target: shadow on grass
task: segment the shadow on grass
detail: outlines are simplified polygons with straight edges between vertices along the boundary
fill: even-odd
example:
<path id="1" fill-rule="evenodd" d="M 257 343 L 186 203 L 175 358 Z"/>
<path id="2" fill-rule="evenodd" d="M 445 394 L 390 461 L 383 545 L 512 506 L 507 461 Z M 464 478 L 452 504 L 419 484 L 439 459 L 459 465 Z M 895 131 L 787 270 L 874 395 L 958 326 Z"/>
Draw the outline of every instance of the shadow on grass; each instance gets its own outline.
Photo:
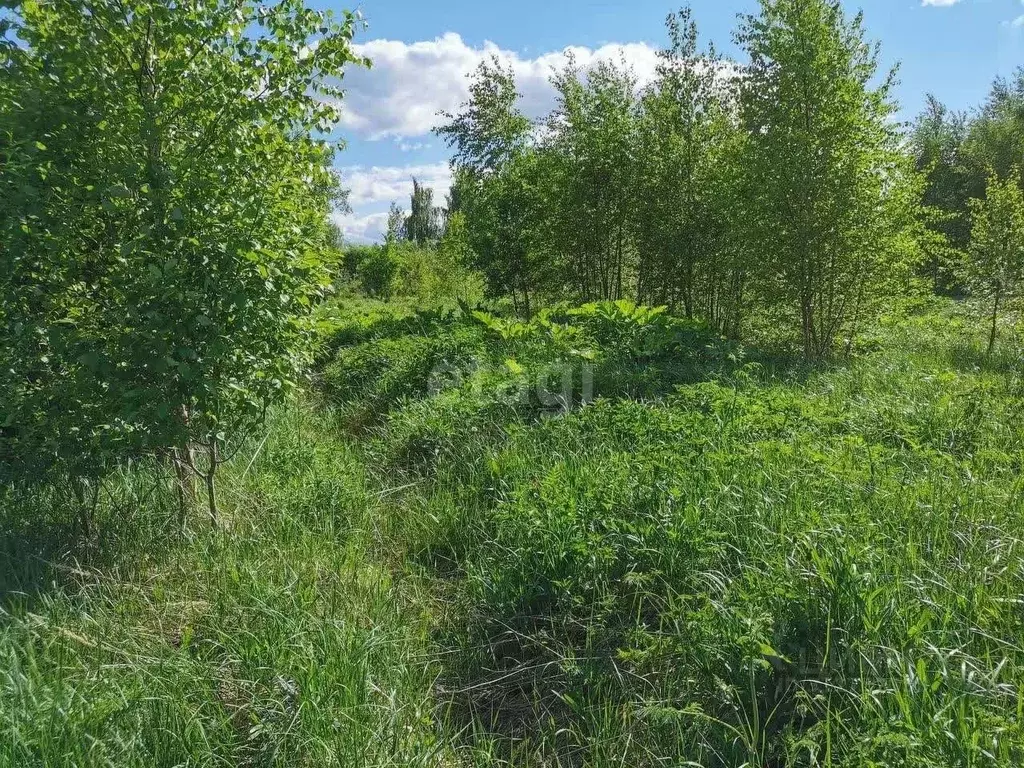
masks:
<path id="1" fill-rule="evenodd" d="M 945 347 L 936 346 L 935 354 L 943 353 L 953 367 L 962 372 L 978 372 L 1008 376 L 1024 374 L 1024 359 L 1019 352 L 1005 345 L 1002 347 L 998 346 L 990 353 L 979 344 L 960 343 Z"/>
<path id="2" fill-rule="evenodd" d="M 588 723 L 577 698 L 582 687 L 592 701 L 599 695 L 595 687 L 600 681 L 616 679 L 614 648 L 603 654 L 592 652 L 587 658 L 563 659 L 543 641 L 553 636 L 550 618 L 537 617 L 532 627 L 505 625 L 492 622 L 487 638 L 480 636 L 475 646 L 457 645 L 434 692 L 447 721 L 470 747 L 485 742 L 496 757 L 510 764 L 535 764 L 538 755 L 557 756 L 557 764 L 563 766 L 583 765 L 586 761 Z M 465 643 L 469 638 L 461 637 L 455 643 Z"/>
<path id="3" fill-rule="evenodd" d="M 7 614 L 31 611 L 43 594 L 56 587 L 68 577 L 71 564 L 88 562 L 87 546 L 81 535 L 81 527 L 76 523 L 58 520 L 16 521 L 4 520 L 0 525 L 0 620 Z"/>
<path id="4" fill-rule="evenodd" d="M 78 591 L 101 578 L 104 571 L 120 566 L 130 565 L 165 550 L 180 538 L 181 533 L 176 523 L 176 511 L 169 504 L 172 495 L 161 485 L 161 478 L 146 472 L 147 492 L 137 493 L 140 477 L 125 473 L 107 480 L 87 530 L 83 522 L 83 510 L 72 496 L 53 486 L 26 488 L 0 488 L 0 617 L 32 611 L 47 595 Z"/>

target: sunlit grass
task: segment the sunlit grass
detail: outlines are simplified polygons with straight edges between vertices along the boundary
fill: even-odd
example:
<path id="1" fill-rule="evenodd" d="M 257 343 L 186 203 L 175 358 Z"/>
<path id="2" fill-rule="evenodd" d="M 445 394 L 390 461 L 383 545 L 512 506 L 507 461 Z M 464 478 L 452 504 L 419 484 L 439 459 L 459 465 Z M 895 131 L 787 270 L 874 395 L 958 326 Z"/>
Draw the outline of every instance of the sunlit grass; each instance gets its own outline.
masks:
<path id="1" fill-rule="evenodd" d="M 339 399 L 328 376 L 320 393 L 273 416 L 269 432 L 229 466 L 221 484 L 224 526 L 211 532 L 198 510 L 182 532 L 167 477 L 140 466 L 111 479 L 102 497 L 98 538 L 82 543 L 64 496 L 3 497 L 3 611 L 0 621 L 0 763 L 9 765 L 668 766 L 1015 766 L 1024 761 L 1024 482 L 1024 371 L 1010 327 L 995 358 L 987 356 L 969 316 L 940 303 L 928 312 L 889 320 L 852 359 L 811 370 L 741 349 L 684 373 L 653 363 L 643 399 L 607 398 L 567 414 L 507 399 L 500 380 L 526 376 L 544 354 L 531 346 L 512 367 L 483 371 L 433 396 L 424 385 L 426 355 L 460 354 L 472 333 L 465 328 L 446 335 L 404 318 L 385 335 L 414 338 L 378 346 L 361 330 L 346 342 L 371 345 L 342 354 L 369 372 Z M 353 435 L 352 413 L 374 410 L 364 429 Z"/>
<path id="2" fill-rule="evenodd" d="M 67 557 L 54 564 L 32 594 L 8 594 L 0 626 L 0 763 L 8 765 L 430 765 L 438 750 L 430 728 L 432 672 L 422 616 L 412 593 L 372 556 L 375 506 L 358 459 L 348 445 L 331 437 L 330 417 L 296 408 L 273 418 L 270 435 L 257 456 L 236 463 L 223 484 L 227 520 L 223 532 L 209 533 L 199 516 L 194 533 L 165 528 L 150 499 L 138 500 L 121 487 L 101 512 L 101 525 L 115 525 L 117 515 L 132 515 L 135 528 L 109 544 L 119 549 L 113 563 L 100 569 Z M 149 554 L 148 540 L 159 535 L 172 538 L 160 554 Z M 9 551 L 9 557 L 33 561 L 32 551 Z"/>

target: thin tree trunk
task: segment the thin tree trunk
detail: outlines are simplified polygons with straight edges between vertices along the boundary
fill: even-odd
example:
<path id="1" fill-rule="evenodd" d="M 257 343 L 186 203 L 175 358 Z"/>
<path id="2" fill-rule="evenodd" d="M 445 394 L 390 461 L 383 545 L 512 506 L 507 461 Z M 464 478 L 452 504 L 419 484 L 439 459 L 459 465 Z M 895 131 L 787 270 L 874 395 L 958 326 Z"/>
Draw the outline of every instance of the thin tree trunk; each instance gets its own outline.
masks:
<path id="1" fill-rule="evenodd" d="M 186 523 L 187 511 L 195 498 L 195 479 L 193 475 L 196 471 L 194 451 L 187 437 L 185 443 L 181 446 L 172 450 L 172 457 L 178 485 L 179 513 L 179 526 L 183 531 Z M 186 437 L 189 433 L 191 416 L 187 405 L 181 405 L 180 416 Z"/>
<path id="2" fill-rule="evenodd" d="M 623 246 L 623 224 L 620 222 L 618 230 L 617 252 L 616 259 L 616 285 L 615 287 L 616 299 L 622 298 L 622 286 Z"/>
<path id="3" fill-rule="evenodd" d="M 804 353 L 805 358 L 809 360 L 813 357 L 813 350 L 811 328 L 813 322 L 809 302 L 806 298 L 801 299 L 802 322 Z"/>
<path id="4" fill-rule="evenodd" d="M 187 446 L 182 448 L 172 449 L 172 461 L 176 477 L 179 503 L 178 517 L 179 529 L 184 530 L 187 519 L 187 512 L 195 497 L 195 489 L 193 473 L 195 464 L 193 452 L 191 447 Z"/>
<path id="5" fill-rule="evenodd" d="M 217 443 L 215 439 L 211 439 L 208 450 L 209 458 L 209 465 L 205 478 L 211 527 L 218 528 L 218 518 L 217 499 L 215 481 L 215 475 L 218 464 L 218 460 Z"/>
<path id="6" fill-rule="evenodd" d="M 87 501 L 86 496 L 86 491 L 89 482 L 84 478 L 79 478 L 72 479 L 72 486 L 78 505 L 83 538 L 87 541 L 91 539 L 94 528 L 93 523 L 98 502 L 100 487 L 99 481 L 94 481 L 91 498 Z"/>
<path id="7" fill-rule="evenodd" d="M 845 353 L 848 358 L 852 352 L 852 348 L 854 344 L 859 325 L 864 288 L 864 281 L 862 278 L 858 283 L 858 289 L 850 333 L 846 345 Z"/>
<path id="8" fill-rule="evenodd" d="M 683 300 L 686 316 L 688 320 L 692 320 L 694 316 L 693 302 L 694 292 L 694 272 L 693 255 L 692 250 L 687 257 L 687 263 L 685 273 L 685 279 Z"/>
<path id="9" fill-rule="evenodd" d="M 1001 286 L 997 286 L 991 321 L 991 328 L 987 354 L 990 355 L 993 353 L 997 336 L 997 329 L 998 313 L 1000 305 L 1001 295 Z"/>

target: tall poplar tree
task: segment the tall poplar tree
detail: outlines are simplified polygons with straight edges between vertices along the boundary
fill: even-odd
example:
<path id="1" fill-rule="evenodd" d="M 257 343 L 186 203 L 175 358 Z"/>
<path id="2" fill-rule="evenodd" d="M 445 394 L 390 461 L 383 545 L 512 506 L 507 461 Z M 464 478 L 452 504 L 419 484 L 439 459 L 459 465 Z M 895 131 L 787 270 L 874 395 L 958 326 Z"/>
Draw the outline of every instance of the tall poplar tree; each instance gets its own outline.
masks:
<path id="1" fill-rule="evenodd" d="M 433 189 L 422 184 L 413 177 L 413 191 L 410 198 L 410 214 L 404 221 L 405 236 L 408 240 L 424 246 L 439 239 L 442 233 L 441 216 L 441 210 L 433 204 Z"/>

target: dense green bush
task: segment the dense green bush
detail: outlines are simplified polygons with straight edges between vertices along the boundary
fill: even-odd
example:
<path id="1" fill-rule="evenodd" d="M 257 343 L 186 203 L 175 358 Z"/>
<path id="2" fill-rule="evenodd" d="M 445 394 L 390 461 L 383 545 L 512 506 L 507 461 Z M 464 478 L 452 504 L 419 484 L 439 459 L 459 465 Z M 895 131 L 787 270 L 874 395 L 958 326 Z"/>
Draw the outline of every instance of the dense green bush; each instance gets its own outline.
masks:
<path id="1" fill-rule="evenodd" d="M 453 306 L 459 302 L 469 303 L 478 301 L 482 295 L 479 276 L 465 264 L 467 258 L 457 232 L 453 229 L 440 242 L 422 243 L 393 240 L 381 245 L 348 246 L 344 249 L 342 281 L 355 281 L 363 293 L 372 298 L 388 298 L 393 295 L 414 301 L 422 307 Z"/>
<path id="2" fill-rule="evenodd" d="M 3 38 L 20 44 L 0 47 L 0 325 L 0 481 L 39 482 L 64 476 L 76 485 L 95 484 L 119 463 L 173 451 L 188 478 L 196 468 L 192 448 L 202 445 L 212 473 L 228 440 L 236 442 L 294 387 L 307 362 L 309 310 L 326 292 L 331 251 L 327 219 L 339 190 L 331 166 L 335 149 L 321 138 L 338 117 L 339 89 L 326 80 L 357 60 L 350 46 L 357 18 L 311 10 L 301 1 L 270 7 L 255 2 L 191 4 L 99 0 L 90 2 L 4 3 Z"/>
<path id="3" fill-rule="evenodd" d="M 341 276 L 350 280 L 358 278 L 359 268 L 362 263 L 373 256 L 378 247 L 373 245 L 344 245 L 341 262 L 342 270 Z"/>
<path id="4" fill-rule="evenodd" d="M 323 374 L 324 391 L 338 402 L 361 401 L 378 409 L 384 409 L 405 399 L 428 396 L 433 388 L 444 386 L 446 373 L 458 374 L 473 365 L 474 353 L 480 350 L 480 337 L 469 329 L 433 336 L 406 336 L 382 339 L 340 349 Z"/>
<path id="5" fill-rule="evenodd" d="M 395 277 L 398 271 L 399 265 L 387 249 L 378 247 L 370 250 L 358 264 L 356 271 L 363 289 L 370 297 L 388 299 L 394 290 Z"/>

